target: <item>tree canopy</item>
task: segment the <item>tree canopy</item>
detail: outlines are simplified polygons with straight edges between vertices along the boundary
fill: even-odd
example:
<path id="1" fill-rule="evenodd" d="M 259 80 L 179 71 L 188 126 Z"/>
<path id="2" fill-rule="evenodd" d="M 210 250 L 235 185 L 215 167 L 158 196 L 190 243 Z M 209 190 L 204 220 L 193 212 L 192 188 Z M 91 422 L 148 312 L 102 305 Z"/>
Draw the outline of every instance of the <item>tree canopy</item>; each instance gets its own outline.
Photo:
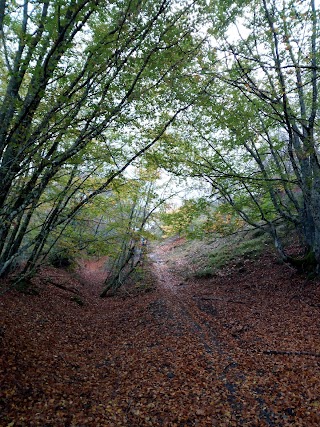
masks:
<path id="1" fill-rule="evenodd" d="M 219 31 L 214 21 L 211 31 L 215 36 L 211 41 L 206 62 L 199 73 L 199 79 L 210 81 L 206 92 L 188 114 L 176 124 L 175 128 L 163 136 L 163 156 L 156 155 L 159 163 L 182 176 L 192 176 L 210 183 L 213 193 L 220 197 L 248 224 L 261 228 L 271 234 L 283 259 L 298 264 L 284 250 L 277 226 L 284 222 L 292 225 L 300 237 L 305 250 L 306 257 L 314 267 L 320 263 L 320 213 L 319 122 L 319 11 L 313 2 L 295 2 L 257 1 L 243 7 L 242 12 L 231 23 L 228 31 Z M 168 145 L 177 141 L 183 153 L 175 151 L 173 155 Z M 214 50 L 215 54 L 211 62 L 209 54 Z"/>
<path id="2" fill-rule="evenodd" d="M 0 275 L 4 275 L 20 256 L 24 256 L 28 264 L 33 265 L 42 251 L 51 232 L 59 226 L 66 225 L 82 207 L 97 195 L 106 191 L 117 177 L 132 163 L 156 142 L 177 115 L 191 104 L 195 94 L 188 91 L 188 75 L 195 62 L 202 39 L 194 34 L 200 19 L 200 3 L 191 1 L 176 2 L 171 0 L 149 1 L 121 1 L 109 2 L 86 0 L 4 1 L 0 5 L 1 54 L 0 121 L 1 186 L 0 197 Z"/>
<path id="3" fill-rule="evenodd" d="M 292 224 L 305 248 L 305 257 L 318 271 L 320 262 L 320 173 L 318 136 L 319 90 L 319 11 L 314 0 L 301 2 L 266 0 L 225 2 L 154 0 L 105 2 L 98 0 L 57 0 L 12 1 L 0 0 L 0 67 L 2 77 L 0 87 L 0 181 L 0 276 L 5 274 L 18 262 L 24 261 L 26 272 L 31 271 L 57 241 L 85 214 L 93 220 L 115 214 L 115 209 L 108 210 L 129 166 L 139 169 L 138 160 L 143 158 L 143 165 L 147 170 L 164 169 L 184 179 L 190 177 L 211 186 L 210 200 L 228 203 L 232 215 L 237 214 L 244 222 L 270 233 L 283 259 L 294 262 L 283 246 L 278 230 L 280 223 Z M 187 201 L 176 220 L 194 217 L 202 203 Z M 128 191 L 133 193 L 129 205 L 139 193 L 128 183 Z M 219 220 L 219 215 L 212 214 L 212 220 Z"/>

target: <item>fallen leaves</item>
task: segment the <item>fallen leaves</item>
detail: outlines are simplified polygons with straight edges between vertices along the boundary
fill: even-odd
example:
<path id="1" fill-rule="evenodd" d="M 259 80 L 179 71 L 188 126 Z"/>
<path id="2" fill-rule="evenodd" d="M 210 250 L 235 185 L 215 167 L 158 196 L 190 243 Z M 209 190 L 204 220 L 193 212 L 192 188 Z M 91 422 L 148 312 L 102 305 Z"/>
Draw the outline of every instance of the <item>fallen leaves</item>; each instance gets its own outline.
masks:
<path id="1" fill-rule="evenodd" d="M 98 297 L 103 278 L 101 263 L 87 266 L 79 280 L 66 273 L 52 269 L 44 273 L 55 282 L 74 290 L 85 303 L 82 307 L 70 300 L 70 293 L 59 287 L 38 285 L 40 292 L 38 296 L 9 293 L 2 295 L 0 302 L 0 322 L 2 342 L 0 349 L 0 427 L 61 427 L 92 426 L 96 427 L 193 426 L 207 427 L 258 426 L 300 426 L 311 427 L 320 425 L 320 404 L 318 392 L 320 385 L 319 353 L 319 317 L 316 305 L 319 301 L 319 286 L 314 282 L 303 292 L 301 285 L 303 279 L 280 265 L 275 266 L 267 255 L 259 264 L 246 265 L 246 275 L 234 276 L 230 273 L 207 280 L 188 281 L 188 286 L 180 287 L 181 279 L 170 262 L 160 262 L 153 268 L 158 277 L 158 288 L 153 292 L 136 297 L 118 297 L 102 300 Z M 155 258 L 170 261 L 171 252 L 163 246 Z M 299 298 L 291 299 L 299 290 Z"/>

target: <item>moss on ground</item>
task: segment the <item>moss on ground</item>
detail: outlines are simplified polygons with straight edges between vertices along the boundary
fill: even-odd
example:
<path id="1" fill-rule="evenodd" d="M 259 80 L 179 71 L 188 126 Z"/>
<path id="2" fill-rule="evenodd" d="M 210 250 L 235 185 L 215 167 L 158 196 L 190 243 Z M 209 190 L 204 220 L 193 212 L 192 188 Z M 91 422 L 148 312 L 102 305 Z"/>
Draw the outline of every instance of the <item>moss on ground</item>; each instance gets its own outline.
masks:
<path id="1" fill-rule="evenodd" d="M 215 246 L 212 250 L 208 252 L 204 260 L 202 256 L 202 261 L 195 270 L 194 276 L 199 278 L 202 277 L 208 277 L 216 273 L 220 269 L 235 261 L 243 258 L 248 259 L 257 257 L 266 250 L 266 247 L 272 245 L 270 238 L 265 234 L 258 233 L 253 231 L 250 231 L 245 234 L 241 234 L 225 237 L 220 239 L 220 244 Z"/>

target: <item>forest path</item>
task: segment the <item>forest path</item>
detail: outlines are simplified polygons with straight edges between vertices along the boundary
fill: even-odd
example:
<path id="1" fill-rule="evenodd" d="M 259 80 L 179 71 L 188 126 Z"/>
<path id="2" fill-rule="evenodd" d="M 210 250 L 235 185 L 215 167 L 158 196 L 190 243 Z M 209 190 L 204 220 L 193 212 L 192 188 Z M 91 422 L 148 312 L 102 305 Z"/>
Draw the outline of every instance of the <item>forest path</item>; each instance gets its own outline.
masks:
<path id="1" fill-rule="evenodd" d="M 171 254 L 180 242 L 170 242 L 156 247 L 150 257 L 154 264 L 154 271 L 160 290 L 170 310 L 184 330 L 188 330 L 204 349 L 207 368 L 215 372 L 215 382 L 211 383 L 213 397 L 216 390 L 220 390 L 224 415 L 215 425 L 242 426 L 320 426 L 320 400 L 314 384 L 320 384 L 319 343 L 320 321 L 311 333 L 307 327 L 303 341 L 300 328 L 301 304 L 305 310 L 311 299 L 320 301 L 319 288 L 315 282 L 313 288 L 306 292 L 295 274 L 287 268 L 281 269 L 269 255 L 265 255 L 266 265 L 248 261 L 241 262 L 238 274 L 236 268 L 226 269 L 210 280 L 184 279 L 192 270 L 192 260 Z M 309 410 L 302 404 L 308 382 L 301 381 L 301 372 L 308 373 L 312 390 L 308 394 L 314 398 Z M 310 311 L 307 315 L 309 326 L 313 316 Z M 290 304 L 293 299 L 299 300 L 298 304 Z M 265 356 L 270 354 L 276 355 L 275 359 Z M 277 350 L 285 347 L 289 350 Z"/>
<path id="2" fill-rule="evenodd" d="M 219 390 L 227 408 L 224 421 L 220 420 L 219 423 L 230 425 L 243 425 L 241 410 L 243 405 L 241 403 L 242 395 L 238 401 L 236 393 L 238 383 L 246 381 L 244 373 L 236 369 L 238 365 L 222 342 L 217 336 L 217 332 L 226 329 L 216 316 L 217 312 L 212 303 L 205 305 L 194 294 L 191 282 L 185 280 L 185 274 L 180 274 L 191 269 L 182 258 L 176 258 L 172 262 L 170 252 L 173 248 L 171 242 L 167 245 L 158 245 L 149 257 L 153 262 L 153 271 L 157 280 L 158 288 L 169 311 L 175 320 L 177 328 L 192 336 L 193 341 L 196 341 L 201 349 L 200 353 L 205 361 L 207 371 L 211 373 L 212 378 L 215 377 L 215 382 L 211 383 L 213 397 L 215 386 Z M 258 420 L 263 421 L 260 415 Z M 234 371 L 232 376 L 230 371 Z"/>
<path id="3" fill-rule="evenodd" d="M 111 298 L 99 298 L 106 272 L 102 260 L 84 262 L 76 276 L 67 271 L 46 267 L 37 281 L 38 295 L 9 292 L 0 296 L 0 427 L 213 427 L 290 427 L 315 427 L 320 425 L 320 410 L 319 320 L 320 287 L 316 282 L 305 286 L 303 279 L 284 266 L 274 264 L 274 258 L 267 254 L 257 262 L 245 259 L 239 272 L 238 267 L 226 269 L 210 279 L 185 279 L 184 271 L 191 267 L 175 248 L 177 242 L 169 241 L 158 245 L 150 255 L 152 274 L 157 285 L 152 291 L 141 293 L 121 293 Z"/>
<path id="4" fill-rule="evenodd" d="M 153 262 L 153 271 L 157 281 L 159 290 L 171 311 L 175 313 L 178 323 L 183 323 L 185 329 L 189 329 L 200 341 L 204 346 L 208 353 L 217 352 L 222 353 L 213 331 L 208 322 L 212 319 L 213 312 L 209 315 L 200 310 L 198 306 L 195 302 L 192 293 L 188 292 L 188 284 L 180 272 L 188 268 L 181 259 L 174 262 L 170 262 L 170 254 L 168 254 L 168 247 L 161 245 L 156 248 L 154 252 L 150 254 L 150 258 Z"/>

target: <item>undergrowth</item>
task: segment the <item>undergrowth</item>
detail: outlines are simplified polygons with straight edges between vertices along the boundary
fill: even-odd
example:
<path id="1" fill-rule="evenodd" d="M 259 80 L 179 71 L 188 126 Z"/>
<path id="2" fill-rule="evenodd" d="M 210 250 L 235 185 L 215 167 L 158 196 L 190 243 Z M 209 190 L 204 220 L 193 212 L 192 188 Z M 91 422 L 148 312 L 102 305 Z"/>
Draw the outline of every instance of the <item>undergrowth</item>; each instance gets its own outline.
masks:
<path id="1" fill-rule="evenodd" d="M 250 259 L 255 258 L 265 251 L 266 247 L 271 244 L 270 238 L 265 234 L 258 231 L 251 231 L 244 234 L 242 233 L 226 237 L 220 238 L 220 244 L 214 244 L 212 250 L 208 251 L 206 258 L 202 257 L 202 261 L 199 266 L 195 266 L 195 271 L 194 276 L 199 278 L 202 277 L 208 277 L 215 274 L 220 269 L 242 258 Z M 197 265 L 197 260 L 194 261 Z"/>

